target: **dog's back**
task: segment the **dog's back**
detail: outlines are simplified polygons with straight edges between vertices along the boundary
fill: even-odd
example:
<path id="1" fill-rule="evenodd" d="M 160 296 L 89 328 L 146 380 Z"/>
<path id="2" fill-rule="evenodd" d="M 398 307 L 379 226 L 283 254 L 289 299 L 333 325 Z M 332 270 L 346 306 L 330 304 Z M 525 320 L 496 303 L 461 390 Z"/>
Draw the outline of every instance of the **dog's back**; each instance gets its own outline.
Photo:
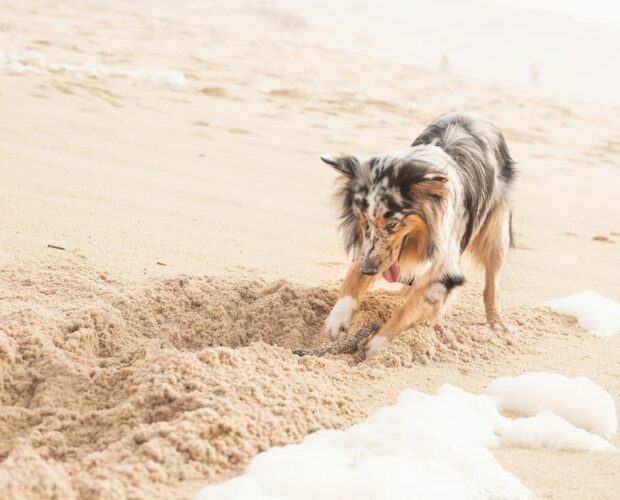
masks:
<path id="1" fill-rule="evenodd" d="M 441 116 L 434 121 L 417 137 L 411 146 L 434 145 L 445 151 L 454 161 L 455 172 L 459 177 L 462 188 L 463 214 L 467 222 L 461 242 L 461 250 L 464 251 L 490 211 L 501 201 L 505 201 L 508 189 L 515 176 L 515 167 L 504 138 L 500 131 L 490 122 L 474 115 L 463 113 L 450 113 Z"/>

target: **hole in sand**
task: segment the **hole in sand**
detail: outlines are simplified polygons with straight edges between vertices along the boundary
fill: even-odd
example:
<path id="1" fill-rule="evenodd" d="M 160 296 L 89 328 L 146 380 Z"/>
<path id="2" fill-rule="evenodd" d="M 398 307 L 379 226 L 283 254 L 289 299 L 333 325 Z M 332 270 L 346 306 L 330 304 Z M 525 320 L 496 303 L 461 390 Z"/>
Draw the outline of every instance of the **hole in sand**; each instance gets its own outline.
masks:
<path id="1" fill-rule="evenodd" d="M 183 277 L 152 282 L 149 287 L 109 299 L 97 305 L 71 312 L 64 326 L 65 348 L 99 358 L 121 357 L 128 362 L 143 352 L 145 337 L 162 347 L 195 352 L 211 347 L 239 348 L 259 342 L 288 349 L 327 346 L 332 341 L 321 333 L 324 320 L 337 298 L 335 287 L 311 287 L 292 284 L 284 280 L 272 282 L 257 281 L 229 281 L 208 277 L 197 278 Z M 512 334 L 494 332 L 485 326 L 481 293 L 473 287 L 467 287 L 447 316 L 434 325 L 416 325 L 397 337 L 388 351 L 376 361 L 388 366 L 410 366 L 414 364 L 447 361 L 469 362 L 475 359 L 488 359 L 511 351 L 519 339 Z M 404 301 L 404 293 L 375 290 L 368 295 L 356 313 L 351 328 L 352 333 L 370 323 L 383 324 Z M 518 331 L 518 324 L 528 315 L 533 322 L 544 318 L 538 309 L 508 310 L 508 320 Z M 351 356 L 341 356 L 354 363 L 362 361 L 361 353 Z"/>

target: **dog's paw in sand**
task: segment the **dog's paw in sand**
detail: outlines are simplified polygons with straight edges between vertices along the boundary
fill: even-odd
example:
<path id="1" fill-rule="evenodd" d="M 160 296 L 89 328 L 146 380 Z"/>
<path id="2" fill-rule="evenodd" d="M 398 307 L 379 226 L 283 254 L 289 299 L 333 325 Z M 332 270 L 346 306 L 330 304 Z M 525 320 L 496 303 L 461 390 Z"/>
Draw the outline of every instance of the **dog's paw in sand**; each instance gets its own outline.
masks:
<path id="1" fill-rule="evenodd" d="M 390 343 L 388 339 L 382 336 L 376 335 L 366 343 L 365 348 L 365 358 L 370 359 L 376 356 L 388 347 Z"/>
<path id="2" fill-rule="evenodd" d="M 486 323 L 489 329 L 496 333 L 503 333 L 508 334 L 512 333 L 512 328 L 509 326 L 503 321 L 499 320 L 499 321 L 491 323 Z"/>
<path id="3" fill-rule="evenodd" d="M 357 300 L 350 296 L 346 296 L 339 298 L 325 321 L 324 331 L 330 334 L 333 339 L 336 339 L 343 331 L 345 332 L 349 330 L 353 313 L 357 304 Z"/>

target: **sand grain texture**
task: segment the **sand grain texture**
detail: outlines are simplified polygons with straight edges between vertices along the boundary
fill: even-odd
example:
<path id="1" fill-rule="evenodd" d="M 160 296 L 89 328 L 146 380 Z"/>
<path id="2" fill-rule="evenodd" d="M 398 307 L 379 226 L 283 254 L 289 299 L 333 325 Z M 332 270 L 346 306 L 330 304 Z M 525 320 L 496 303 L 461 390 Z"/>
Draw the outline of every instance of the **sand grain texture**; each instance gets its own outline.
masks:
<path id="1" fill-rule="evenodd" d="M 345 427 L 365 416 L 393 393 L 380 389 L 386 378 L 417 365 L 446 362 L 465 366 L 528 350 L 528 344 L 542 333 L 530 328 L 527 334 L 500 335 L 481 326 L 479 290 L 472 289 L 441 325 L 417 327 L 405 332 L 388 351 L 373 361 L 360 363 L 362 354 L 299 358 L 291 353 L 291 347 L 329 346 L 330 340 L 317 334 L 336 295 L 334 289 L 257 280 L 202 278 L 153 279 L 141 284 L 127 283 L 91 269 L 78 257 L 62 256 L 1 273 L 3 298 L 13 305 L 2 317 L 2 435 L 9 437 L 3 443 L 2 483 L 10 497 L 88 497 L 172 495 L 183 482 L 198 480 L 218 481 L 239 470 L 255 454 L 270 447 L 296 441 L 313 430 Z M 352 327 L 383 319 L 404 300 L 401 294 L 382 291 L 365 302 Z M 548 331 L 575 330 L 570 321 L 543 310 L 521 308 L 508 312 L 515 323 L 536 324 Z M 22 470 L 30 468 L 42 479 L 34 485 Z"/>
<path id="2" fill-rule="evenodd" d="M 123 2 L 0 2 L 0 241 L 0 498 L 190 498 L 200 487 L 238 474 L 253 455 L 269 447 L 296 442 L 313 430 L 348 427 L 394 399 L 405 388 L 434 392 L 444 381 L 478 393 L 492 378 L 537 370 L 587 376 L 610 392 L 620 408 L 620 338 L 596 339 L 581 331 L 574 321 L 539 307 L 548 299 L 591 289 L 620 301 L 618 246 L 591 240 L 592 235 L 617 235 L 620 170 L 616 138 L 620 133 L 620 114 L 614 105 L 562 101 L 537 90 L 513 89 L 429 70 L 320 46 L 321 30 L 287 12 L 164 9 L 165 3 Z M 404 146 L 437 114 L 455 109 L 477 111 L 501 125 L 519 167 L 514 218 L 517 243 L 504 273 L 501 293 L 510 334 L 498 334 L 484 325 L 480 272 L 467 263 L 467 284 L 453 310 L 440 323 L 409 328 L 378 358 L 363 362 L 360 354 L 299 358 L 291 349 L 326 347 L 330 341 L 317 333 L 337 296 L 337 285 L 348 265 L 335 232 L 337 223 L 327 200 L 335 176 L 317 158 L 326 151 L 368 154 Z M 502 464 L 542 498 L 613 498 L 620 485 L 618 456 L 507 448 L 493 451 Z M 351 329 L 385 321 L 403 299 L 397 289 L 379 286 L 361 305 Z"/>

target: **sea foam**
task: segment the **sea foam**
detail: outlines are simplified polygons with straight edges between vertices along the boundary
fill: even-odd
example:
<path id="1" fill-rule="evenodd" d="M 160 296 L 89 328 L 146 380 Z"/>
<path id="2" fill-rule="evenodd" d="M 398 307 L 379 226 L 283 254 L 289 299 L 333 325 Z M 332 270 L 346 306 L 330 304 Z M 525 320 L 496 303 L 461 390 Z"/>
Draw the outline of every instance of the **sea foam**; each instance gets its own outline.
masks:
<path id="1" fill-rule="evenodd" d="M 108 65 L 94 62 L 90 62 L 77 64 L 57 62 L 49 60 L 43 53 L 31 52 L 20 54 L 6 54 L 0 50 L 0 70 L 16 74 L 60 74 L 65 73 L 73 75 L 79 78 L 123 78 L 148 81 L 156 84 L 182 87 L 187 84 L 187 80 L 183 73 L 175 70 L 158 68 L 136 68 Z"/>
<path id="2" fill-rule="evenodd" d="M 606 337 L 620 334 L 620 303 L 614 301 L 606 298 L 595 292 L 589 291 L 578 293 L 562 298 L 548 301 L 545 305 L 557 313 L 569 315 L 575 317 L 582 328 L 583 328 L 593 335 Z"/>
<path id="3" fill-rule="evenodd" d="M 577 426 L 582 425 L 606 435 L 613 434 L 608 420 L 615 417 L 615 409 L 607 404 L 611 397 L 598 385 L 553 374 L 527 374 L 519 379 L 501 378 L 490 384 L 487 394 L 475 395 L 448 384 L 442 385 L 434 396 L 411 390 L 403 391 L 394 405 L 384 407 L 364 421 L 345 430 L 322 430 L 309 435 L 299 444 L 273 448 L 255 456 L 240 476 L 199 491 L 196 500 L 253 499 L 379 499 L 442 498 L 475 499 L 491 498 L 524 499 L 533 497 L 533 492 L 516 477 L 501 466 L 489 449 L 500 445 L 615 452 L 615 447 L 598 435 Z M 500 414 L 498 405 L 504 408 L 519 408 L 526 417 L 512 419 Z M 534 381 L 537 385 L 528 397 L 516 389 L 527 386 L 529 390 Z M 557 398 L 570 399 L 564 403 L 575 411 L 564 412 Z M 560 409 L 570 420 L 554 414 L 550 409 Z M 566 390 L 578 387 L 578 395 L 574 399 Z M 584 419 L 575 418 L 579 409 L 589 416 Z M 548 391 L 560 389 L 556 398 L 549 398 Z"/>

